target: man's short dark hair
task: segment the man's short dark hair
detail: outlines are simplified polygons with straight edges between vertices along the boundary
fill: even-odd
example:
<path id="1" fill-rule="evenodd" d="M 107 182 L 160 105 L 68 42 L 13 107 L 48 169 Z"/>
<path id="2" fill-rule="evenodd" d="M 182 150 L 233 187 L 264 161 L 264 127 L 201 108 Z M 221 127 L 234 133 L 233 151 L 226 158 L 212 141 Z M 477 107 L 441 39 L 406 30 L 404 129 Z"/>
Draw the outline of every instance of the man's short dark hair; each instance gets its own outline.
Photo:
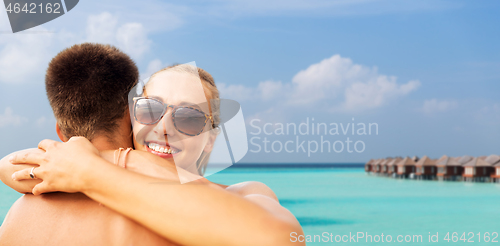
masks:
<path id="1" fill-rule="evenodd" d="M 85 43 L 72 46 L 62 51 L 52 59 L 47 70 L 45 81 L 47 94 L 49 101 L 62 133 L 69 138 L 73 136 L 82 136 L 92 140 L 96 134 L 105 134 L 111 137 L 118 127 L 118 121 L 124 117 L 128 109 L 128 93 L 137 83 L 139 75 L 137 67 L 130 57 L 113 46 L 90 43 Z"/>

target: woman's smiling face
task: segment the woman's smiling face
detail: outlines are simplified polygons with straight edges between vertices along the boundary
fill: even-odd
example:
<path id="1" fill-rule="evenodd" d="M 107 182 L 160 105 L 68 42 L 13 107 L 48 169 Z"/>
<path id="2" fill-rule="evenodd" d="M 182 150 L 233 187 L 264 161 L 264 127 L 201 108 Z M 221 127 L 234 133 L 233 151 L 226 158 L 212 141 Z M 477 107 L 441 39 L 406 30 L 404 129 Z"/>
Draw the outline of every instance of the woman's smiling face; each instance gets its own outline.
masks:
<path id="1" fill-rule="evenodd" d="M 215 140 L 215 134 L 210 133 L 212 121 L 208 120 L 202 133 L 196 136 L 189 136 L 177 131 L 172 120 L 172 108 L 168 108 L 160 121 L 153 125 L 144 125 L 134 120 L 133 128 L 135 149 L 147 151 L 174 163 L 178 166 L 193 173 L 197 173 L 196 162 L 203 152 L 210 152 Z M 210 114 L 204 87 L 200 78 L 190 73 L 166 70 L 155 74 L 146 85 L 144 96 L 156 99 L 166 104 L 180 106 L 192 106 L 199 109 L 207 114 Z"/>

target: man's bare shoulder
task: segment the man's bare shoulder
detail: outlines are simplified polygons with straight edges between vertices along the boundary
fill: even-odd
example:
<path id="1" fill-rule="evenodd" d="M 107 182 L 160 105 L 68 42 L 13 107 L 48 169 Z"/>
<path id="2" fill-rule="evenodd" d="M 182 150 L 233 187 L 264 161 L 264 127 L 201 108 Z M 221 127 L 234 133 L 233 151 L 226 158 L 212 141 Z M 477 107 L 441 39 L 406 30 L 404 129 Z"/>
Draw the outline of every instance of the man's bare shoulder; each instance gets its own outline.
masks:
<path id="1" fill-rule="evenodd" d="M 254 194 L 263 195 L 273 199 L 279 202 L 278 198 L 272 189 L 268 187 L 268 186 L 261 182 L 255 181 L 245 181 L 247 182 L 243 182 L 231 185 L 225 189 L 229 191 L 238 194 L 242 196 L 252 195 Z"/>
<path id="2" fill-rule="evenodd" d="M 108 209 L 104 207 L 99 208 L 99 204 L 88 197 L 82 193 L 69 193 L 56 192 L 44 194 L 37 196 L 30 194 L 23 195 L 16 203 L 15 205 L 19 206 L 22 209 L 36 205 L 37 209 L 41 209 L 48 210 L 45 212 L 50 212 L 59 213 L 68 211 L 72 213 L 77 209 L 78 211 L 83 212 L 98 210 L 106 211 Z"/>
<path id="3" fill-rule="evenodd" d="M 81 193 L 51 193 L 38 196 L 29 194 L 22 197 L 12 206 L 8 216 L 2 226 L 0 234 L 0 245 L 20 245 L 18 243 L 29 244 L 30 240 L 39 245 L 172 245 L 165 239 L 131 220 L 96 202 Z"/>

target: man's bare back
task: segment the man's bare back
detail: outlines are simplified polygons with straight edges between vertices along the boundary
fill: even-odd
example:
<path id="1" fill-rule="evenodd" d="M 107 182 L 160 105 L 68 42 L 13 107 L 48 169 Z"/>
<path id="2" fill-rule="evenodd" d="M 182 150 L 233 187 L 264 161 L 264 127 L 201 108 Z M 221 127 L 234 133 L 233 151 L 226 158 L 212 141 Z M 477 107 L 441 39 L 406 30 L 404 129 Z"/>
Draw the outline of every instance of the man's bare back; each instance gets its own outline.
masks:
<path id="1" fill-rule="evenodd" d="M 0 230 L 0 242 L 5 245 L 105 245 L 174 245 L 165 239 L 131 220 L 115 212 L 79 193 L 70 194 L 66 193 L 53 193 L 38 196 L 34 196 L 29 194 L 22 197 L 13 205 Z"/>

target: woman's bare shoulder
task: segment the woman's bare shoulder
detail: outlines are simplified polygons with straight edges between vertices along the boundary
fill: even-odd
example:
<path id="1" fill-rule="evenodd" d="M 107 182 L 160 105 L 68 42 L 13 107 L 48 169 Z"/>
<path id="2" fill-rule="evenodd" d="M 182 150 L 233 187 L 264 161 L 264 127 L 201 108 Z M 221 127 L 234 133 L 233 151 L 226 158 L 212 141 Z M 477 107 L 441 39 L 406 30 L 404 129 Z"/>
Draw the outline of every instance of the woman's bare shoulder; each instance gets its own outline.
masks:
<path id="1" fill-rule="evenodd" d="M 257 194 L 266 196 L 275 200 L 279 202 L 279 201 L 274 191 L 265 184 L 261 182 L 255 181 L 245 181 L 247 182 L 243 182 L 227 186 L 225 190 L 244 196 Z"/>

